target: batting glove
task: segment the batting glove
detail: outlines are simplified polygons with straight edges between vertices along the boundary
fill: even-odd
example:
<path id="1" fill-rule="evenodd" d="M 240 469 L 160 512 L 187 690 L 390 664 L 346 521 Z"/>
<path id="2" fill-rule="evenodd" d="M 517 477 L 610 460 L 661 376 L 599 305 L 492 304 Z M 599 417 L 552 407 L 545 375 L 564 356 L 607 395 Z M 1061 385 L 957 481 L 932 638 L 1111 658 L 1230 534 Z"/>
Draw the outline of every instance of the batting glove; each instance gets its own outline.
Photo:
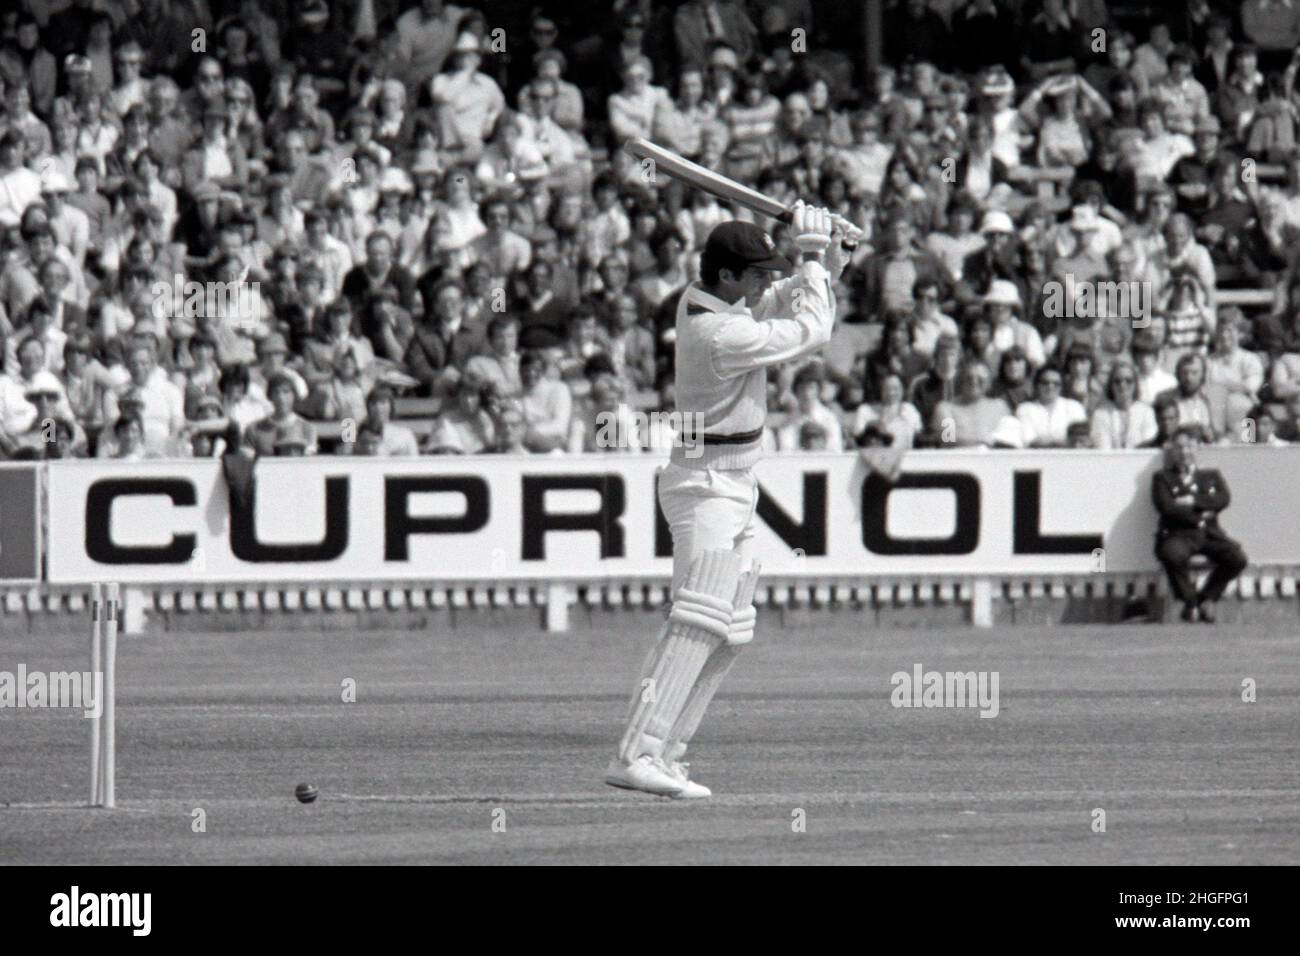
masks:
<path id="1" fill-rule="evenodd" d="M 856 246 L 862 239 L 864 234 L 862 229 L 846 218 L 837 214 L 830 214 L 834 233 L 838 233 L 843 243 L 851 247 Z"/>
<path id="2" fill-rule="evenodd" d="M 832 226 L 831 214 L 824 208 L 807 206 L 801 202 L 794 207 L 792 229 L 795 234 L 795 244 L 804 255 L 819 256 L 823 254 L 831 242 Z"/>

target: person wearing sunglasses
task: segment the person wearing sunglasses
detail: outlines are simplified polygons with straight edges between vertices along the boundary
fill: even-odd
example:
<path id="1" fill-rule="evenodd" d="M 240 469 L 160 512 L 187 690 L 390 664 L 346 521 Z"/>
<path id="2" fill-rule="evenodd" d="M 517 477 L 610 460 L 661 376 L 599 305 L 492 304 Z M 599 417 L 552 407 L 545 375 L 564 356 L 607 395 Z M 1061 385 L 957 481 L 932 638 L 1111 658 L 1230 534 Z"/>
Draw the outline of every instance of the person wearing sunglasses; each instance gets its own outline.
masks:
<path id="1" fill-rule="evenodd" d="M 1067 447 L 1069 425 L 1087 420 L 1087 413 L 1083 405 L 1076 400 L 1063 397 L 1063 373 L 1055 366 L 1045 366 L 1037 371 L 1034 381 L 1036 398 L 1018 405 L 1014 416 L 1020 421 L 1025 438 L 1027 447 Z"/>
<path id="2" fill-rule="evenodd" d="M 1127 361 L 1118 361 L 1112 365 L 1105 389 L 1106 398 L 1094 411 L 1091 417 L 1092 447 L 1099 449 L 1124 449 L 1137 448 L 1152 440 L 1157 435 L 1157 423 L 1154 408 L 1137 398 L 1137 372 L 1135 367 Z"/>

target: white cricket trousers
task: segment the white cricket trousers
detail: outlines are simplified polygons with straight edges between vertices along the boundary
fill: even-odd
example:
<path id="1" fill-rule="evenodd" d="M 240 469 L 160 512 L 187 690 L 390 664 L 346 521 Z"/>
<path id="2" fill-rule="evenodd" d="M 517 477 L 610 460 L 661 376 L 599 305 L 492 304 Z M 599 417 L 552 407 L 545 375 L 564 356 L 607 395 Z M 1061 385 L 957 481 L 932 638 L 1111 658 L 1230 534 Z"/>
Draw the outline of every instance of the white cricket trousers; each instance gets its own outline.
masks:
<path id="1" fill-rule="evenodd" d="M 673 543 L 673 597 L 685 582 L 693 559 L 705 549 L 735 549 L 740 552 L 742 571 L 748 568 L 752 560 L 755 512 L 758 498 L 758 484 L 751 469 L 695 469 L 669 463 L 659 477 L 658 500 L 671 531 Z"/>

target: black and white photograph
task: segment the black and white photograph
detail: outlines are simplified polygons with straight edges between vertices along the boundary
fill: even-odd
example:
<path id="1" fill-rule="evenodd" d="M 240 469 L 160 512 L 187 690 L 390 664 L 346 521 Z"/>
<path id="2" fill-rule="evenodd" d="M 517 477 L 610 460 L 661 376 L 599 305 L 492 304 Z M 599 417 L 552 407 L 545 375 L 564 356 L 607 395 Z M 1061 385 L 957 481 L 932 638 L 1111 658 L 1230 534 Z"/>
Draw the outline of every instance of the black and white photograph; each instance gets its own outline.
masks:
<path id="1" fill-rule="evenodd" d="M 1096 890 L 1052 901 L 1065 925 L 1120 933 L 1170 927 L 1239 940 L 1265 899 L 1232 875 L 1300 860 L 1300 0 L 7 0 L 0 11 L 0 868 L 42 868 L 31 924 L 147 937 L 181 910 L 113 878 L 184 888 L 216 866 L 834 866 L 1067 868 Z M 992 916 L 1015 911 L 1003 892 L 968 874 Z"/>

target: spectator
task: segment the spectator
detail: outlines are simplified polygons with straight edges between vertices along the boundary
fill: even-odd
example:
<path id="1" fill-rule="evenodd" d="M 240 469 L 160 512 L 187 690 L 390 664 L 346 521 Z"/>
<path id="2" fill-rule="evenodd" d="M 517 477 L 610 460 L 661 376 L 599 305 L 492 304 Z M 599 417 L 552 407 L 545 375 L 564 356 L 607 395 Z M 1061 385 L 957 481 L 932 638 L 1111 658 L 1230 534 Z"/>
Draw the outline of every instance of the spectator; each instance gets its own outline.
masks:
<path id="1" fill-rule="evenodd" d="M 432 306 L 425 321 L 415 327 L 405 358 L 405 366 L 420 384 L 420 393 L 426 395 L 443 395 L 456 381 L 469 359 L 480 351 L 482 340 L 480 332 L 464 326 L 464 309 L 465 295 L 463 286 L 455 279 L 445 279 L 431 290 Z"/>
<path id="2" fill-rule="evenodd" d="M 381 289 L 391 289 L 400 305 L 409 312 L 416 309 L 416 287 L 415 280 L 408 271 L 394 261 L 394 244 L 390 235 L 376 230 L 368 235 L 365 242 L 366 260 L 351 269 L 345 277 L 342 286 L 342 294 L 349 300 L 353 313 L 359 313 L 368 303 L 369 297 Z"/>
<path id="3" fill-rule="evenodd" d="M 352 449 L 354 454 L 362 453 L 387 457 L 400 456 L 414 456 L 419 454 L 418 442 L 411 429 L 394 421 L 396 401 L 393 391 L 384 385 L 374 387 L 366 397 L 366 418 L 358 431 L 357 448 Z M 362 430 L 371 430 L 378 435 L 377 448 L 360 452 Z"/>
<path id="4" fill-rule="evenodd" d="M 882 249 L 865 260 L 861 266 L 861 280 L 864 288 L 863 303 L 869 315 L 878 316 L 888 312 L 908 312 L 912 305 L 912 290 L 918 279 L 928 279 L 938 284 L 941 290 L 946 288 L 943 265 L 935 256 L 913 242 L 914 230 L 912 221 L 905 214 L 895 213 L 888 222 Z"/>
<path id="5" fill-rule="evenodd" d="M 269 397 L 270 382 L 277 376 L 287 377 L 293 383 L 295 404 L 307 400 L 309 389 L 306 380 L 294 369 L 287 364 L 288 356 L 288 348 L 285 338 L 278 333 L 274 333 L 259 342 L 257 348 L 258 364 L 250 369 L 250 378 L 251 388 Z"/>
<path id="6" fill-rule="evenodd" d="M 222 369 L 216 359 L 217 351 L 216 341 L 200 333 L 186 343 L 187 367 L 173 372 L 172 381 L 183 392 L 186 420 L 197 420 L 199 407 L 204 397 L 214 397 L 220 402 L 220 382 Z"/>
<path id="7" fill-rule="evenodd" d="M 1291 444 L 1300 441 L 1300 392 L 1288 398 L 1282 407 L 1285 417 L 1283 421 L 1279 423 L 1279 431 Z"/>
<path id="8" fill-rule="evenodd" d="M 519 367 L 520 357 L 517 349 L 519 328 L 518 320 L 512 316 L 502 315 L 494 318 L 488 327 L 487 342 L 489 351 L 471 357 L 466 364 L 466 372 L 476 376 L 493 387 L 496 394 L 504 398 L 518 397 L 522 390 Z"/>
<path id="9" fill-rule="evenodd" d="M 1155 413 L 1151 406 L 1137 398 L 1137 372 L 1135 367 L 1122 359 L 1112 364 L 1106 386 L 1106 398 L 1091 414 L 1091 446 L 1098 449 L 1122 449 L 1142 447 L 1156 437 L 1157 427 Z"/>
<path id="10" fill-rule="evenodd" d="M 1179 411 L 1177 399 L 1167 394 L 1162 394 L 1157 399 L 1154 406 L 1157 428 L 1155 436 L 1147 442 L 1142 443 L 1139 447 L 1144 448 L 1163 448 L 1167 446 L 1179 428 Z"/>
<path id="11" fill-rule="evenodd" d="M 629 291 L 621 291 L 607 302 L 605 313 L 605 342 L 617 376 L 634 392 L 652 389 L 656 379 L 656 354 L 653 334 L 644 326 L 639 300 Z"/>
<path id="12" fill-rule="evenodd" d="M 963 316 L 964 331 L 961 337 L 963 356 L 966 360 L 983 362 L 991 368 L 998 360 L 1000 354 L 993 343 L 993 322 L 989 316 L 977 308 L 968 308 Z"/>
<path id="13" fill-rule="evenodd" d="M 654 271 L 635 280 L 634 290 L 638 299 L 654 310 L 685 288 L 690 276 L 684 264 L 686 238 L 680 230 L 673 228 L 662 228 L 651 238 L 651 247 L 655 262 Z"/>
<path id="14" fill-rule="evenodd" d="M 224 367 L 219 380 L 223 416 L 242 432 L 271 413 L 272 407 L 265 397 L 250 393 L 250 377 L 247 365 L 237 364 Z"/>
<path id="15" fill-rule="evenodd" d="M 502 454 L 526 454 L 530 451 L 525 442 L 525 438 L 528 428 L 524 413 L 518 399 L 505 399 L 501 404 L 494 419 L 497 438 L 496 452 Z"/>
<path id="16" fill-rule="evenodd" d="M 382 431 L 377 423 L 367 422 L 362 423 L 357 432 L 357 440 L 352 454 L 362 457 L 375 457 L 381 455 L 383 438 Z"/>
<path id="17" fill-rule="evenodd" d="M 611 131 L 618 142 L 632 137 L 648 137 L 652 134 L 657 118 L 673 110 L 672 102 L 666 90 L 662 87 L 650 84 L 653 68 L 649 59 L 642 56 L 631 61 L 622 72 L 623 86 L 621 91 L 610 96 L 608 104 Z"/>
<path id="18" fill-rule="evenodd" d="M 1091 413 L 1101 401 L 1104 389 L 1100 377 L 1094 373 L 1095 358 L 1091 349 L 1085 343 L 1077 342 L 1068 349 L 1061 364 L 1063 368 L 1063 397 L 1074 399 L 1084 406 L 1085 410 Z"/>
<path id="19" fill-rule="evenodd" d="M 1220 311 L 1214 337 L 1214 352 L 1208 357 L 1206 377 L 1208 383 L 1222 387 L 1227 391 L 1228 417 L 1229 421 L 1239 421 L 1255 404 L 1264 381 L 1264 366 L 1258 355 L 1239 346 L 1244 320 L 1240 308 L 1230 307 Z"/>
<path id="20" fill-rule="evenodd" d="M 1237 423 L 1228 421 L 1227 392 L 1223 387 L 1206 381 L 1206 360 L 1202 355 L 1188 354 L 1179 358 L 1176 370 L 1176 387 L 1163 393 L 1178 402 L 1180 426 L 1194 425 L 1200 427 L 1204 442 L 1212 442 L 1224 437 Z"/>
<path id="21" fill-rule="evenodd" d="M 1152 332 L 1144 330 L 1135 335 L 1131 349 L 1138 376 L 1138 400 L 1154 405 L 1159 395 L 1175 387 L 1177 383 L 1175 377 L 1164 369 L 1159 362 L 1161 343 Z"/>
<path id="22" fill-rule="evenodd" d="M 495 428 L 490 414 L 484 406 L 484 398 L 490 395 L 490 385 L 475 376 L 467 374 L 457 383 L 444 408 L 437 417 L 432 431 L 426 442 L 425 451 L 432 454 L 479 454 L 496 446 Z"/>
<path id="23" fill-rule="evenodd" d="M 641 453 L 642 440 L 637 423 L 624 399 L 623 385 L 613 373 L 601 372 L 591 376 L 590 394 L 580 400 L 571 420 L 567 451 L 572 454 L 598 452 L 603 453 Z"/>
<path id="24" fill-rule="evenodd" d="M 26 430 L 7 435 L 0 428 L 0 446 L 10 457 L 36 459 L 48 457 L 48 449 L 58 441 L 56 427 L 59 422 L 67 422 L 71 430 L 70 441 L 64 445 L 72 456 L 85 448 L 85 435 L 66 418 L 67 403 L 63 388 L 56 376 L 46 370 L 35 374 L 24 390 L 25 397 L 34 409 L 31 423 Z"/>
<path id="25" fill-rule="evenodd" d="M 928 357 L 933 355 L 937 341 L 942 335 L 959 336 L 959 331 L 956 321 L 942 312 L 939 305 L 941 292 L 939 283 L 934 278 L 922 277 L 915 282 L 912 290 L 913 306 L 910 319 L 912 347 L 919 353 Z"/>
<path id="26" fill-rule="evenodd" d="M 92 343 L 90 337 L 82 331 L 69 337 L 64 347 L 63 383 L 69 406 L 73 414 L 73 424 L 86 432 L 97 433 L 102 424 L 102 386 L 100 378 L 104 368 L 97 362 L 92 363 L 91 355 Z"/>
<path id="27" fill-rule="evenodd" d="M 308 403 L 309 415 L 318 420 L 358 423 L 366 417 L 366 405 L 367 383 L 361 374 L 356 353 L 352 349 L 336 353 L 333 364 L 333 373 L 329 379 L 316 385 L 314 392 Z M 314 446 L 308 443 L 309 450 Z"/>
<path id="28" fill-rule="evenodd" d="M 778 448 L 783 451 L 800 450 L 804 448 L 803 433 L 804 425 L 815 425 L 820 433 L 820 450 L 840 451 L 844 448 L 841 422 L 834 412 L 823 403 L 821 393 L 825 386 L 825 376 L 820 366 L 814 363 L 804 366 L 795 376 L 792 389 L 796 403 L 795 410 L 786 423 L 778 432 Z"/>
<path id="29" fill-rule="evenodd" d="M 882 379 L 880 387 L 881 397 L 880 402 L 863 402 L 856 408 L 851 426 L 851 433 L 857 446 L 862 447 L 881 444 L 901 449 L 911 448 L 918 433 L 922 431 L 922 422 L 920 414 L 912 404 L 905 400 L 906 390 L 903 379 L 898 374 L 888 374 Z"/>
<path id="30" fill-rule="evenodd" d="M 1139 85 L 1144 96 L 1149 94 L 1152 87 L 1163 79 L 1168 74 L 1168 59 L 1174 48 L 1170 24 L 1162 22 L 1150 23 L 1147 42 L 1136 48 L 1132 72 L 1140 78 Z"/>
<path id="31" fill-rule="evenodd" d="M 932 424 L 939 402 L 950 401 L 956 397 L 957 380 L 960 363 L 960 343 L 956 338 L 941 336 L 937 343 L 934 358 L 929 371 L 913 380 L 909 386 L 909 401 L 918 411 L 923 422 Z"/>
<path id="32" fill-rule="evenodd" d="M 519 273 L 527 270 L 531 259 L 531 247 L 527 240 L 509 228 L 511 206 L 504 196 L 498 195 L 486 198 L 480 205 L 480 216 L 487 228 L 486 232 L 472 243 L 470 248 L 473 261 L 485 263 L 496 286 L 505 286 Z"/>
<path id="33" fill-rule="evenodd" d="M 131 461 L 139 461 L 148 458 L 160 457 L 156 451 L 151 451 L 145 444 L 143 423 L 139 418 L 128 414 L 123 414 L 115 422 L 113 429 L 114 442 L 111 457 L 118 460 Z"/>
<path id="34" fill-rule="evenodd" d="M 266 395 L 272 409 L 269 415 L 263 421 L 277 432 L 277 455 L 282 447 L 301 447 L 302 454 L 315 454 L 318 449 L 317 435 L 314 426 L 293 410 L 298 401 L 296 381 L 287 371 L 274 373 L 267 383 Z M 326 410 L 331 413 L 321 417 L 332 417 L 339 412 L 354 412 L 354 408 L 344 408 L 338 399 L 326 405 Z M 354 423 L 361 420 L 362 415 L 351 416 Z"/>
<path id="35" fill-rule="evenodd" d="M 464 12 L 463 8 L 437 0 L 422 0 L 419 4 L 400 15 L 395 23 L 394 56 L 401 78 L 409 90 L 425 85 L 437 75 L 457 42 L 457 27 Z"/>
<path id="36" fill-rule="evenodd" d="M 1042 8 L 1026 24 L 1021 40 L 1021 67 L 1036 81 L 1054 74 L 1071 72 L 1076 68 L 1080 37 L 1086 34 L 1070 15 L 1063 0 L 1043 0 Z"/>
<path id="37" fill-rule="evenodd" d="M 138 399 L 141 405 L 137 413 L 143 429 L 143 448 L 155 457 L 169 457 L 177 455 L 180 448 L 188 446 L 188 438 L 182 440 L 182 432 L 185 428 L 184 401 L 182 393 L 167 377 L 164 371 L 157 366 L 156 344 L 150 344 L 147 335 L 138 338 L 126 353 L 126 366 L 130 376 L 130 394 Z M 117 395 L 110 391 L 104 395 L 104 420 L 116 422 L 121 415 Z"/>
<path id="38" fill-rule="evenodd" d="M 1031 400 L 1034 396 L 1034 389 L 1030 377 L 1030 369 L 1027 357 L 1023 349 L 1018 346 L 1013 346 L 1000 353 L 998 361 L 998 373 L 988 393 L 993 397 L 1000 398 L 1014 411 L 1023 402 Z"/>
<path id="39" fill-rule="evenodd" d="M 37 174 L 24 166 L 25 152 L 25 138 L 17 129 L 9 129 L 0 139 L 0 224 L 7 225 L 17 224 L 24 211 L 32 204 L 38 201 L 41 193 L 41 180 Z"/>
<path id="40" fill-rule="evenodd" d="M 1272 447 L 1286 446 L 1291 443 L 1278 436 L 1278 422 L 1276 416 L 1268 405 L 1257 405 L 1250 411 L 1248 420 L 1254 424 L 1253 436 L 1248 435 L 1247 440 L 1263 446 Z"/>
<path id="41" fill-rule="evenodd" d="M 984 247 L 967 254 L 961 268 L 961 281 L 957 289 L 957 298 L 964 303 L 975 302 L 986 296 L 995 280 L 1013 280 L 1019 275 L 1014 239 L 1014 225 L 1007 213 L 997 210 L 992 210 L 985 214 L 980 231 L 984 241 Z"/>
<path id="42" fill-rule="evenodd" d="M 44 42 L 43 33 L 35 17 L 24 9 L 19 12 L 14 27 L 13 41 L 0 52 L 0 74 L 4 80 L 6 89 L 29 88 L 32 105 L 39 115 L 46 116 L 51 112 L 58 81 L 58 63 Z"/>
<path id="43" fill-rule="evenodd" d="M 1027 447 L 1066 447 L 1068 427 L 1076 422 L 1086 422 L 1088 417 L 1083 405 L 1076 400 L 1062 397 L 1063 377 L 1059 370 L 1051 366 L 1044 366 L 1035 373 L 1035 399 L 1019 404 L 1014 415 L 1020 421 Z"/>
<path id="44" fill-rule="evenodd" d="M 908 384 L 925 373 L 932 359 L 932 355 L 926 355 L 913 347 L 911 323 L 906 316 L 896 315 L 890 317 L 885 324 L 878 347 L 872 352 L 865 356 L 865 376 L 863 382 L 863 393 L 870 402 L 881 399 L 884 380 L 890 375 L 896 375 Z M 956 334 L 946 333 L 948 340 L 956 342 Z"/>
<path id="45" fill-rule="evenodd" d="M 709 43 L 721 43 L 742 62 L 748 61 L 755 51 L 758 38 L 758 30 L 739 4 L 729 0 L 689 0 L 675 11 L 673 24 L 675 44 L 679 60 L 684 65 L 700 67 L 707 63 Z"/>
<path id="46" fill-rule="evenodd" d="M 1047 359 L 1041 338 L 1033 326 L 1018 316 L 1022 309 L 1019 291 L 1011 281 L 998 279 L 992 281 L 983 299 L 986 312 L 993 324 L 992 344 L 998 353 L 1019 345 L 1033 369 L 1042 366 Z"/>
<path id="47" fill-rule="evenodd" d="M 940 402 L 934 413 L 933 431 L 938 434 L 942 445 L 964 447 L 991 445 L 995 430 L 1003 418 L 1011 414 L 1012 410 L 1004 399 L 989 396 L 992 373 L 982 361 L 975 360 L 967 363 L 961 370 L 957 392 L 953 400 Z"/>
<path id="48" fill-rule="evenodd" d="M 1090 449 L 1094 447 L 1088 422 L 1076 422 L 1067 427 L 1066 447 L 1072 449 Z"/>
<path id="49" fill-rule="evenodd" d="M 530 451 L 540 453 L 554 452 L 567 447 L 572 410 L 572 398 L 567 384 L 548 375 L 549 361 L 543 351 L 533 350 L 524 353 L 520 362 L 520 374 L 522 386 L 521 404 L 526 425 L 524 443 Z"/>

